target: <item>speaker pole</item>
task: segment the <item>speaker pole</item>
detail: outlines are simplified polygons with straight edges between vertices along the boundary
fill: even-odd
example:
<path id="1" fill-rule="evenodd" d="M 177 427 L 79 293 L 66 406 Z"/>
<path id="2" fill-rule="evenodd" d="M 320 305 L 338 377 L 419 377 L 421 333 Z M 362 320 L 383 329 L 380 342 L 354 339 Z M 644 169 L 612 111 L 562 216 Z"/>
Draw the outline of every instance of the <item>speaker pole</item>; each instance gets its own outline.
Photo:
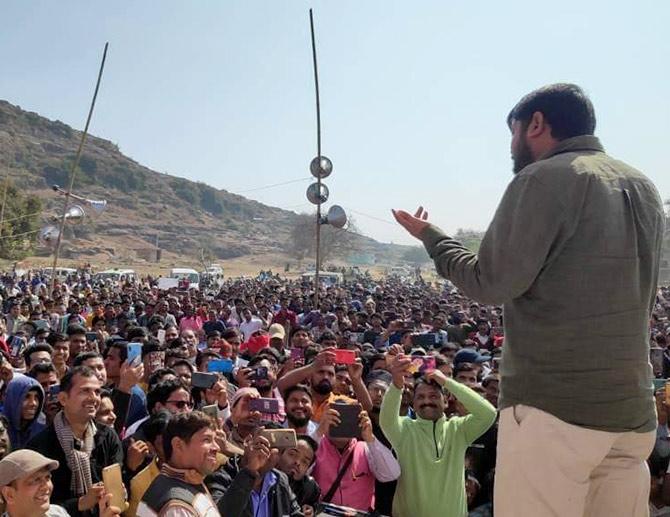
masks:
<path id="1" fill-rule="evenodd" d="M 69 187 L 65 194 L 64 206 L 60 222 L 60 226 L 54 253 L 54 258 L 52 268 L 51 295 L 55 287 L 56 277 L 56 270 L 58 262 L 61 242 L 64 230 L 68 209 L 68 205 L 71 196 L 77 169 L 80 160 L 96 101 L 104 68 L 109 42 L 105 44 L 94 93 L 83 132 L 82 133 L 78 149 L 71 169 Z"/>

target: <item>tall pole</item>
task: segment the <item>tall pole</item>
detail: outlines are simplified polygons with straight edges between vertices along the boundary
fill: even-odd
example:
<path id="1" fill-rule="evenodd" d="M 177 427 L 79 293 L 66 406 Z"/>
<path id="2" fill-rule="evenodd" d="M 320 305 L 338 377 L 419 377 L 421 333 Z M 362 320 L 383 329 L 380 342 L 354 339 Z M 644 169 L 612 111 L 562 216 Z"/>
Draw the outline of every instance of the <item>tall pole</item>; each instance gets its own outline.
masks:
<path id="1" fill-rule="evenodd" d="M 0 236 L 2 235 L 4 220 L 5 209 L 6 203 L 6 199 L 9 181 L 9 174 L 5 179 L 3 193 L 2 204 L 0 208 Z"/>
<path id="2" fill-rule="evenodd" d="M 321 133 L 320 110 L 320 102 L 317 61 L 313 15 L 312 9 L 309 10 L 312 51 L 316 101 L 317 133 L 317 157 L 321 157 Z M 315 297 L 314 302 L 316 311 L 318 311 L 320 291 L 320 274 L 321 262 L 320 251 L 321 229 L 321 178 L 319 174 L 317 178 L 319 198 L 319 203 L 317 204 L 316 225 L 316 246 Z"/>
<path id="3" fill-rule="evenodd" d="M 56 275 L 56 268 L 58 263 L 60 248 L 66 220 L 66 216 L 68 211 L 68 206 L 72 192 L 77 168 L 80 160 L 96 101 L 103 72 L 109 43 L 107 42 L 105 45 L 98 75 L 96 85 L 85 126 L 82 134 L 77 152 L 72 167 L 70 174 L 70 180 L 68 189 L 65 194 L 65 198 L 63 211 L 60 222 L 59 232 L 57 238 L 54 254 L 54 258 L 52 268 L 52 275 L 51 290 L 52 294 L 55 287 Z"/>

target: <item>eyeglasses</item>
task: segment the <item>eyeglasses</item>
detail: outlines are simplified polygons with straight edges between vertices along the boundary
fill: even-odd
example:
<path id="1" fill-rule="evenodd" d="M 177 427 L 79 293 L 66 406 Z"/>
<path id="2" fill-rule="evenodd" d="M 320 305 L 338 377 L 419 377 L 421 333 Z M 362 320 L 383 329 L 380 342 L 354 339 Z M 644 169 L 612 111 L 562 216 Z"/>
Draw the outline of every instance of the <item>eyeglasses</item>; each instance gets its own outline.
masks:
<path id="1" fill-rule="evenodd" d="M 169 400 L 165 403 L 170 403 L 175 405 L 179 410 L 186 408 L 192 409 L 194 405 L 195 404 L 191 401 L 177 401 Z"/>

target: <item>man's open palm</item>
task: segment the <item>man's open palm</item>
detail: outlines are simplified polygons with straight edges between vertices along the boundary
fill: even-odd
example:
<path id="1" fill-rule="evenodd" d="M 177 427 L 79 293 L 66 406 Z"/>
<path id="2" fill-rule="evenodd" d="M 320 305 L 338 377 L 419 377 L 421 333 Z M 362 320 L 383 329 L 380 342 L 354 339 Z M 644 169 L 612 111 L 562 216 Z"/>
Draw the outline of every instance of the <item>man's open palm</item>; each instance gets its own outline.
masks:
<path id="1" fill-rule="evenodd" d="M 428 212 L 423 209 L 423 207 L 419 207 L 414 215 L 413 215 L 403 210 L 391 210 L 397 222 L 402 226 L 413 236 L 418 239 L 421 239 L 421 235 L 423 231 L 429 224 L 427 221 L 428 216 Z"/>

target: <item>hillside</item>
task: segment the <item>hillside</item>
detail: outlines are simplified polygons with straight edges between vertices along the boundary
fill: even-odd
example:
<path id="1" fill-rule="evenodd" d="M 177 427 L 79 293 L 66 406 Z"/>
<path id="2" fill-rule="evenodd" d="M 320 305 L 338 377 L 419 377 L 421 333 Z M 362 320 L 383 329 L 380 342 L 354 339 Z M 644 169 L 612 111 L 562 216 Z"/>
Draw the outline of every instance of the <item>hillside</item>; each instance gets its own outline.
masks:
<path id="1" fill-rule="evenodd" d="M 112 142 L 89 135 L 76 177 L 75 192 L 92 199 L 106 199 L 109 205 L 101 216 L 88 209 L 87 224 L 67 231 L 69 246 L 64 246 L 64 256 L 71 259 L 116 263 L 138 263 L 146 258 L 157 242 L 163 253 L 163 259 L 173 263 L 196 263 L 204 249 L 218 259 L 266 256 L 284 257 L 292 229 L 297 223 L 299 216 L 292 212 L 268 206 L 204 184 L 156 172 L 123 155 Z M 69 172 L 81 136 L 80 132 L 59 121 L 52 121 L 0 99 L 0 170 L 11 178 L 16 185 L 42 198 L 46 208 L 45 213 L 55 213 L 61 209 L 63 200 L 50 189 L 52 184 L 67 186 Z M 355 239 L 360 254 L 391 264 L 397 259 L 407 247 L 382 244 L 362 236 Z"/>

